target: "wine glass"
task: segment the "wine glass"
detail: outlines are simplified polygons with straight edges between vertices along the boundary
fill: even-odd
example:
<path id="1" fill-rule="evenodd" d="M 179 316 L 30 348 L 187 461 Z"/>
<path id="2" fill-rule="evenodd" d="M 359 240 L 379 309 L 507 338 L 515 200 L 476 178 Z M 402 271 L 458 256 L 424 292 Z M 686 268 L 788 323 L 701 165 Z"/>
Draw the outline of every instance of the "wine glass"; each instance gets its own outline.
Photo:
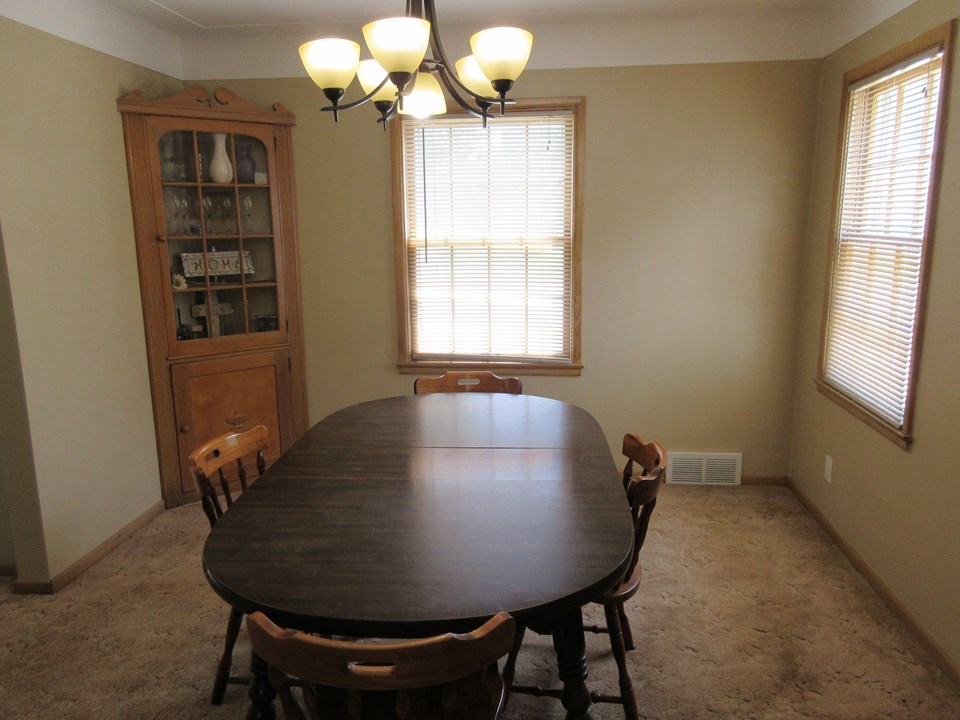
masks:
<path id="1" fill-rule="evenodd" d="M 223 230 L 225 234 L 232 231 L 234 225 L 233 221 L 232 202 L 232 198 L 228 196 L 224 196 L 222 199 L 221 207 Z"/>
<path id="2" fill-rule="evenodd" d="M 170 221 L 168 230 L 170 235 L 175 235 L 180 233 L 179 214 L 179 204 L 177 196 L 170 196 L 167 201 L 167 208 L 169 212 Z"/>
<path id="3" fill-rule="evenodd" d="M 243 199 L 243 212 L 245 217 L 248 234 L 253 232 L 252 214 L 254 205 L 254 200 L 252 195 L 246 195 Z"/>
<path id="4" fill-rule="evenodd" d="M 212 229 L 210 223 L 213 205 L 213 201 L 211 197 L 205 196 L 202 202 L 205 222 L 204 227 L 206 234 L 212 234 Z"/>
<path id="5" fill-rule="evenodd" d="M 200 205 L 199 200 L 196 195 L 191 194 L 191 195 L 188 201 L 188 207 L 187 211 L 189 220 L 188 223 L 188 230 L 190 234 L 197 234 L 201 231 L 199 230 L 200 210 Z"/>
<path id="6" fill-rule="evenodd" d="M 176 197 L 175 202 L 178 218 L 178 233 L 185 234 L 188 232 L 188 222 L 187 218 L 188 212 L 188 201 L 186 197 Z"/>

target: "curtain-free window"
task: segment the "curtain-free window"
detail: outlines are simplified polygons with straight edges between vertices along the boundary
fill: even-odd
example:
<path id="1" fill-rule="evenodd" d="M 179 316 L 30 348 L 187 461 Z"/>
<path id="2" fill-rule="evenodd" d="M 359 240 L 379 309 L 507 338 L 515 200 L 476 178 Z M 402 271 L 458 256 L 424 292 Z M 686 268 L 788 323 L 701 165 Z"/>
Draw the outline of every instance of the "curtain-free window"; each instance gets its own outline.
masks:
<path id="1" fill-rule="evenodd" d="M 846 77 L 844 136 L 841 158 L 831 276 L 819 379 L 823 388 L 855 406 L 870 421 L 904 446 L 909 440 L 932 227 L 932 211 L 936 199 L 939 132 L 943 122 L 943 91 L 944 59 L 949 34 L 926 48 L 909 47 L 907 54 L 862 77 Z"/>
<path id="2" fill-rule="evenodd" d="M 401 125 L 400 200 L 402 237 L 398 251 L 398 280 L 401 286 L 401 365 L 488 365 L 571 369 L 579 366 L 578 314 L 579 310 L 577 194 L 579 190 L 577 166 L 577 110 L 571 106 L 528 111 L 509 109 L 506 115 L 492 118 L 486 128 L 474 117 L 442 116 L 421 120 L 404 117 Z"/>

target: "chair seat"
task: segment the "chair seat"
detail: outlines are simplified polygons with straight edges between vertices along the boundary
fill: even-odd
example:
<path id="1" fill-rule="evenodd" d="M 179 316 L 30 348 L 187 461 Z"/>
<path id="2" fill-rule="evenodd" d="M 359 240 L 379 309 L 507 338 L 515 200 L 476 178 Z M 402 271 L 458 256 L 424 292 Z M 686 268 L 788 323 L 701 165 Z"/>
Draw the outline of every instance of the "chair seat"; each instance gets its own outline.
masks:
<path id="1" fill-rule="evenodd" d="M 613 604 L 622 604 L 634 596 L 637 592 L 639 588 L 642 576 L 642 566 L 638 563 L 630 574 L 621 583 L 601 597 L 597 602 L 604 605 Z"/>

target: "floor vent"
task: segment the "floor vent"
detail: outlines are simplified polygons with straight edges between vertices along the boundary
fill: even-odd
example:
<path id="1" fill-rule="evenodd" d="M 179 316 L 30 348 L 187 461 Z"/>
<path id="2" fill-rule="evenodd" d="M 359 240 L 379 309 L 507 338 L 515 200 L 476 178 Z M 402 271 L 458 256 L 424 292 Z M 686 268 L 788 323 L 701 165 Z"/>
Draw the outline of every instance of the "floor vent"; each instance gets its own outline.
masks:
<path id="1" fill-rule="evenodd" d="M 669 452 L 668 459 L 666 482 L 680 484 L 737 485 L 741 482 L 742 453 L 697 453 Z"/>

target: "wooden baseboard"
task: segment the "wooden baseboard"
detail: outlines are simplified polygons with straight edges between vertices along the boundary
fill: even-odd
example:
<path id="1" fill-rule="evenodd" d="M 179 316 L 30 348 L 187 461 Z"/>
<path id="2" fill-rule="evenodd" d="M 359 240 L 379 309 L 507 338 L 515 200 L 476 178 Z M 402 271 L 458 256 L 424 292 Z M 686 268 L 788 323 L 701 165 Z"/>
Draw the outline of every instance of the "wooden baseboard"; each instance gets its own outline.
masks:
<path id="1" fill-rule="evenodd" d="M 49 581 L 22 581 L 16 580 L 11 583 L 11 591 L 18 594 L 53 594 L 75 580 L 85 571 L 160 514 L 164 509 L 164 502 L 158 502 L 85 555 L 62 571 Z"/>
<path id="2" fill-rule="evenodd" d="M 16 594 L 53 594 L 52 582 L 32 581 L 24 581 L 14 580 L 10 586 L 11 591 Z"/>
<path id="3" fill-rule="evenodd" d="M 814 518 L 823 528 L 851 563 L 891 609 L 907 626 L 923 646 L 932 656 L 943 672 L 960 688 L 960 668 L 927 631 L 907 608 L 872 569 L 858 552 L 849 544 L 812 501 L 800 489 L 792 479 L 788 477 L 786 485 Z"/>

